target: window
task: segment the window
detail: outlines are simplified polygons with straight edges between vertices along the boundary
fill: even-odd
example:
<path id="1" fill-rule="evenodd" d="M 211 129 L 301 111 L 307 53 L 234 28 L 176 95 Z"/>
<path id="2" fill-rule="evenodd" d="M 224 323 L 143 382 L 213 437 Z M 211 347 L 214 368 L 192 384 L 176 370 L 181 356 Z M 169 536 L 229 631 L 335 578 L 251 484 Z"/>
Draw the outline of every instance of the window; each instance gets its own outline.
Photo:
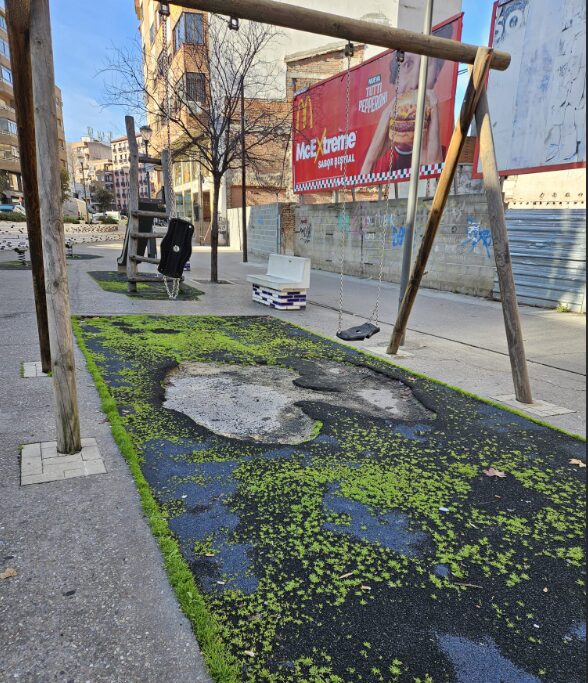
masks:
<path id="1" fill-rule="evenodd" d="M 205 99 L 205 76 L 201 73 L 187 72 L 185 75 L 185 97 L 188 102 L 192 102 L 203 103 Z"/>
<path id="2" fill-rule="evenodd" d="M 9 145 L 4 144 L 0 144 L 0 159 L 8 161 L 18 161 L 20 157 L 19 155 L 19 151 L 16 147 Z"/>
<path id="3" fill-rule="evenodd" d="M 4 40 L 0 38 L 0 54 L 4 55 L 5 57 L 9 59 L 10 57 L 10 51 L 8 43 Z"/>
<path id="4" fill-rule="evenodd" d="M 182 213 L 183 217 L 191 221 L 193 220 L 192 211 L 192 194 L 190 190 L 184 191 Z"/>
<path id="5" fill-rule="evenodd" d="M 0 118 L 0 133 L 4 134 L 17 135 L 17 128 L 16 123 L 8 119 Z"/>
<path id="6" fill-rule="evenodd" d="M 7 26 L 6 21 L 4 15 L 0 15 L 0 29 L 7 31 Z"/>
<path id="7" fill-rule="evenodd" d="M 184 12 L 174 27 L 173 36 L 173 40 L 174 52 L 177 52 L 184 44 L 197 45 L 201 45 L 204 43 L 203 28 L 203 20 L 201 14 Z"/>
<path id="8" fill-rule="evenodd" d="M 159 77 L 165 77 L 165 71 L 167 55 L 167 51 L 165 47 L 160 53 L 157 62 L 157 73 Z"/>
<path id="9" fill-rule="evenodd" d="M 150 27 L 150 33 L 149 31 L 150 37 L 150 41 L 152 45 L 155 43 L 156 33 L 156 28 L 155 23 L 152 23 Z"/>
<path id="10" fill-rule="evenodd" d="M 0 68 L 0 74 L 1 80 L 10 84 L 12 84 L 12 72 L 7 68 L 3 66 L 1 67 Z"/>

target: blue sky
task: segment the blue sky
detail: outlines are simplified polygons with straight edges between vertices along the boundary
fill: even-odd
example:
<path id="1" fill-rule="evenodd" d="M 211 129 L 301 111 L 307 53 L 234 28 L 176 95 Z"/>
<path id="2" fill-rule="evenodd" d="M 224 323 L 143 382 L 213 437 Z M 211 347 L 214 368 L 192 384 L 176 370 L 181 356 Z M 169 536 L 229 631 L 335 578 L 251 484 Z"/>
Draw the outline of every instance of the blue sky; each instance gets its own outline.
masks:
<path id="1" fill-rule="evenodd" d="M 138 21 L 135 14 L 133 0 L 100 0 L 96 2 L 73 0 L 50 0 L 56 76 L 56 83 L 62 89 L 64 102 L 64 122 L 67 141 L 73 141 L 86 134 L 87 127 L 91 127 L 96 131 L 112 131 L 115 136 L 124 134 L 124 112 L 122 108 L 114 107 L 106 109 L 100 106 L 104 99 L 102 75 L 97 74 L 109 59 L 109 51 L 115 45 L 122 46 L 138 39 Z"/>
<path id="2" fill-rule="evenodd" d="M 94 2 L 75 0 L 51 0 L 53 35 L 57 84 L 62 88 L 64 101 L 64 121 L 67 140 L 72 142 L 85 134 L 88 127 L 105 132 L 111 131 L 115 136 L 124 134 L 124 110 L 117 107 L 103 108 L 103 77 L 98 73 L 108 60 L 110 51 L 114 45 L 122 46 L 138 39 L 138 22 L 134 12 L 134 0 L 101 0 Z M 463 9 L 465 13 L 463 41 L 487 45 L 493 0 L 463 0 Z M 465 88 L 466 77 L 461 76 L 458 94 Z"/>

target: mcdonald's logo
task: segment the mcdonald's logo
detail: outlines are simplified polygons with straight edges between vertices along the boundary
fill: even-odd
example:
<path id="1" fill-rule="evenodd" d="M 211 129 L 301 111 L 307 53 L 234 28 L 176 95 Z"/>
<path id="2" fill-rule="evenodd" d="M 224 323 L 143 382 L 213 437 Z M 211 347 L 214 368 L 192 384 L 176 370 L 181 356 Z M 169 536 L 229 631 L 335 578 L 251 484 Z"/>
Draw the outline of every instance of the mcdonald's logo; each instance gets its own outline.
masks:
<path id="1" fill-rule="evenodd" d="M 314 127 L 313 116 L 313 107 L 311 98 L 308 95 L 299 99 L 296 115 L 296 127 L 297 131 L 302 131 L 308 127 L 311 129 Z"/>

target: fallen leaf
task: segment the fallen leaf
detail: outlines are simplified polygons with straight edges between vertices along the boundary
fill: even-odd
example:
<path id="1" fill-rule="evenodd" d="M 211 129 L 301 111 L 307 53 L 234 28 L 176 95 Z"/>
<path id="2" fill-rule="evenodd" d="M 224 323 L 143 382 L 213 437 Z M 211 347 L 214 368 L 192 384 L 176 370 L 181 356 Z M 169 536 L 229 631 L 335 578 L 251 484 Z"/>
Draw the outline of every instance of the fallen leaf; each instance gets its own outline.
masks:
<path id="1" fill-rule="evenodd" d="M 350 572 L 348 573 L 338 577 L 339 580 L 347 579 L 348 578 L 352 576 L 353 576 L 354 572 Z"/>
<path id="2" fill-rule="evenodd" d="M 489 477 L 506 478 L 507 474 L 503 472 L 492 467 L 488 468 L 490 469 L 484 470 L 484 474 Z"/>
<path id="3" fill-rule="evenodd" d="M 362 588 L 361 589 L 365 591 L 370 591 L 373 589 L 370 586 L 364 585 L 360 587 Z"/>
<path id="4" fill-rule="evenodd" d="M 244 656 L 245 655 L 252 658 L 256 657 L 256 653 L 255 652 L 251 650 L 248 650 L 244 652 Z"/>
<path id="5" fill-rule="evenodd" d="M 12 578 L 17 576 L 17 571 L 13 568 L 7 568 L 4 572 L 0 573 L 0 580 L 3 580 L 8 578 Z"/>
<path id="6" fill-rule="evenodd" d="M 573 465 L 577 465 L 580 468 L 586 468 L 586 463 L 578 459 L 573 459 L 571 460 L 570 460 L 569 464 Z"/>

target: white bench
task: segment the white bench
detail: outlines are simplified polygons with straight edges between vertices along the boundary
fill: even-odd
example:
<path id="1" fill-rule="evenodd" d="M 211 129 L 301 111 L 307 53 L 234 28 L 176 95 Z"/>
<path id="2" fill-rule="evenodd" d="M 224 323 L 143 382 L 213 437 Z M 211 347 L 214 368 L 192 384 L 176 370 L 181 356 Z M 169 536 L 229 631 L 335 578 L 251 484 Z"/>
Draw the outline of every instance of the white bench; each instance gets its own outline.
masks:
<path id="1" fill-rule="evenodd" d="M 270 254 L 266 275 L 248 275 L 247 280 L 252 283 L 252 299 L 267 306 L 281 310 L 298 310 L 306 308 L 306 293 L 310 286 L 310 276 L 311 264 L 310 259 L 276 254 Z"/>

